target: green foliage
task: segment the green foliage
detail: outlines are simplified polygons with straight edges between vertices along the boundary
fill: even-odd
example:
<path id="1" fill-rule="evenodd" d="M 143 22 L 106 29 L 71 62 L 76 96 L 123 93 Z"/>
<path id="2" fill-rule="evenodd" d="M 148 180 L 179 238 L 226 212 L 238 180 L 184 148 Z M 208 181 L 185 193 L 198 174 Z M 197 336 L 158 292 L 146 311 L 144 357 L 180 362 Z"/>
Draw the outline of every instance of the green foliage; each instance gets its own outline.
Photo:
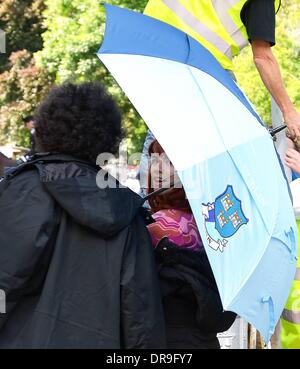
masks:
<path id="1" fill-rule="evenodd" d="M 98 50 L 102 42 L 105 28 L 105 12 L 100 0 L 0 0 L 0 27 L 6 31 L 8 43 L 8 53 L 0 58 L 0 72 L 6 70 L 0 76 L 0 141 L 16 140 L 20 145 L 25 145 L 27 138 L 23 130 L 19 128 L 21 124 L 20 118 L 33 110 L 47 92 L 54 81 L 58 84 L 68 81 L 99 81 L 105 84 L 110 92 L 114 95 L 123 112 L 125 133 L 129 140 L 130 153 L 140 151 L 147 128 L 128 100 L 96 56 Z M 300 65 L 299 61 L 300 51 L 300 3 L 292 0 L 285 0 L 278 16 L 277 45 L 274 50 L 280 64 L 289 95 L 300 110 Z M 266 122 L 270 122 L 270 97 L 260 78 L 253 63 L 250 47 L 246 49 L 235 61 L 235 71 L 240 84 Z M 148 0 L 109 0 L 108 3 L 142 12 Z M 35 53 L 33 60 L 31 53 Z"/>
<path id="2" fill-rule="evenodd" d="M 4 144 L 8 142 L 15 142 L 22 146 L 28 146 L 29 136 L 28 132 L 24 129 L 22 119 L 25 116 L 32 113 L 36 106 L 49 90 L 51 83 L 51 76 L 47 73 L 36 66 L 32 53 L 42 48 L 42 40 L 41 35 L 44 30 L 43 23 L 43 12 L 46 8 L 43 0 L 1 0 L 0 7 L 0 28 L 4 30 L 6 34 L 7 48 L 6 54 L 0 54 L 0 144 Z"/>
<path id="3" fill-rule="evenodd" d="M 96 80 L 103 77 L 103 71 L 99 66 L 99 61 L 96 54 L 100 47 L 102 41 L 105 28 L 105 12 L 104 7 L 99 0 L 46 0 L 47 9 L 44 14 L 45 16 L 45 26 L 47 30 L 43 35 L 44 45 L 43 50 L 37 53 L 37 58 L 41 64 L 51 73 L 55 73 L 57 83 L 73 80 L 77 81 Z M 147 1 L 145 0 L 134 1 L 130 0 L 113 0 L 107 2 L 115 5 L 119 5 L 141 11 L 145 5 Z"/>
<path id="4" fill-rule="evenodd" d="M 114 95 L 123 112 L 124 124 L 123 124 L 126 135 L 129 139 L 129 146 L 130 152 L 141 149 L 143 139 L 146 133 L 146 127 L 128 100 L 96 56 L 102 42 L 105 28 L 105 13 L 104 8 L 99 0 L 50 0 L 46 1 L 47 9 L 45 13 L 45 24 L 47 31 L 43 34 L 44 46 L 43 50 L 37 53 L 36 57 L 40 65 L 51 73 L 55 74 L 56 82 L 61 83 L 67 81 L 99 81 L 105 84 L 110 92 Z M 114 0 L 108 2 L 112 4 L 130 8 L 134 10 L 142 11 L 148 0 Z"/>
<path id="5" fill-rule="evenodd" d="M 300 3 L 286 0 L 281 13 L 280 20 L 278 24 L 278 46 L 276 50 L 276 55 L 280 64 L 282 67 L 284 80 L 286 84 L 289 95 L 299 110 L 300 110 L 300 65 L 299 61 L 300 57 L 300 25 L 299 21 L 300 17 Z"/>
<path id="6" fill-rule="evenodd" d="M 42 45 L 42 41 L 41 34 L 44 30 L 43 25 L 43 16 L 42 14 L 45 9 L 44 0 L 1 0 L 0 7 L 0 29 L 6 32 L 7 48 L 7 54 L 0 54 L 0 72 L 9 67 L 9 57 L 12 52 L 25 49 L 29 50 L 31 53 L 41 49 Z"/>
<path id="7" fill-rule="evenodd" d="M 13 140 L 22 146 L 28 147 L 28 132 L 24 129 L 22 120 L 26 115 L 31 114 L 37 105 L 45 96 L 48 92 L 52 84 L 52 80 L 49 74 L 37 67 L 31 53 L 25 50 L 11 53 L 10 60 L 11 68 L 0 75 L 0 145 Z"/>

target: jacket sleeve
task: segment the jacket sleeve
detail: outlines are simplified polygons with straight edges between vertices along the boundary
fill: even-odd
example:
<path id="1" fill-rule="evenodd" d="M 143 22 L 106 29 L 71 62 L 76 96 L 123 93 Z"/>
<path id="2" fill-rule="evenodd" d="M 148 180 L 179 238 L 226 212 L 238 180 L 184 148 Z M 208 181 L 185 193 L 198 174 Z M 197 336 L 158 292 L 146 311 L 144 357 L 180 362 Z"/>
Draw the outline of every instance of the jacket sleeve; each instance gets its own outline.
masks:
<path id="1" fill-rule="evenodd" d="M 149 235 L 143 220 L 138 216 L 130 228 L 126 244 L 121 275 L 121 312 L 122 348 L 127 349 L 143 349 L 166 348 L 165 329 L 162 304 L 157 272 L 154 258 L 154 254 Z"/>
<path id="2" fill-rule="evenodd" d="M 37 278 L 41 273 L 46 247 L 49 243 L 54 231 L 54 203 L 47 193 L 43 189 L 39 181 L 34 172 L 27 172 L 12 179 L 7 187 L 0 195 L 0 288 L 2 296 L 4 291 L 6 302 L 6 314 L 0 314 L 0 331 L 8 318 L 10 313 L 18 303 L 23 296 L 34 293 L 36 289 L 41 287 L 42 281 Z"/>

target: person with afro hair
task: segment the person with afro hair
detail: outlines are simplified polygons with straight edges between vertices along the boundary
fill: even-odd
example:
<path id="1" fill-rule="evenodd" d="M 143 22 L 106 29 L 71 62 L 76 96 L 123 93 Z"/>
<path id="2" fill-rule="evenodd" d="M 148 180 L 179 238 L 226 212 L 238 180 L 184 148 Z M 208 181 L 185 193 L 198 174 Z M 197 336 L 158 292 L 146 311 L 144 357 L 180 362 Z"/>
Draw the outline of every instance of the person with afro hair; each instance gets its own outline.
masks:
<path id="1" fill-rule="evenodd" d="M 11 170 L 0 183 L 0 290 L 6 298 L 5 314 L 0 314 L 0 348 L 63 349 L 151 349 L 166 347 L 164 317 L 153 251 L 141 209 L 142 200 L 139 196 L 123 186 L 98 188 L 97 183 L 98 169 L 95 164 L 98 155 L 105 152 L 115 153 L 121 136 L 121 115 L 112 98 L 100 84 L 87 83 L 79 85 L 66 84 L 53 90 L 37 110 L 35 117 L 37 153 L 25 163 Z"/>
<path id="2" fill-rule="evenodd" d="M 96 163 L 97 155 L 108 152 L 114 154 L 116 153 L 122 136 L 121 123 L 121 115 L 112 97 L 106 93 L 105 89 L 100 84 L 92 83 L 86 83 L 78 85 L 68 83 L 51 91 L 48 97 L 37 110 L 35 117 L 36 138 L 38 150 L 45 152 L 57 152 L 72 155 L 77 158 Z"/>

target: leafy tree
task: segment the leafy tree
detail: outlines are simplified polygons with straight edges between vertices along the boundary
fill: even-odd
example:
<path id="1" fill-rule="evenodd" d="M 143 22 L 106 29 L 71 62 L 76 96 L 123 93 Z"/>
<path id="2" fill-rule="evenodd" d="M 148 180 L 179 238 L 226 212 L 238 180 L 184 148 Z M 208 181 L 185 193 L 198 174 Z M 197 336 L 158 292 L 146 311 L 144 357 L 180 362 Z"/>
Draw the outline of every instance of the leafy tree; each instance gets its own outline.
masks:
<path id="1" fill-rule="evenodd" d="M 29 50 L 30 52 L 34 52 L 42 48 L 42 41 L 41 34 L 44 30 L 43 25 L 43 12 L 45 8 L 44 0 L 1 0 L 0 7 L 0 28 L 6 33 L 7 49 L 6 54 L 0 54 L 0 72 L 9 67 L 9 57 L 12 52 L 25 49 Z"/>
<path id="2" fill-rule="evenodd" d="M 2 0 L 0 6 L 0 27 L 6 31 L 8 42 L 8 54 L 0 59 L 0 71 L 6 69 L 5 73 L 0 74 L 0 140 L 16 139 L 22 145 L 26 143 L 26 137 L 23 130 L 19 130 L 21 116 L 32 110 L 48 90 L 54 80 L 58 84 L 68 81 L 102 81 L 116 98 L 123 112 L 126 135 L 130 140 L 130 152 L 140 151 L 146 131 L 146 127 L 128 100 L 99 60 L 96 55 L 102 41 L 105 27 L 105 15 L 104 8 L 99 0 Z M 277 45 L 274 50 L 282 67 L 284 79 L 290 96 L 300 110 L 300 65 L 298 61 L 300 54 L 300 3 L 290 0 L 285 0 L 278 16 Z M 240 57 L 235 60 L 235 70 L 239 83 L 255 105 L 265 121 L 270 123 L 270 96 L 262 83 L 253 63 L 250 48 L 246 48 Z M 148 0 L 109 0 L 110 3 L 142 12 Z M 31 59 L 31 53 L 35 53 L 35 60 Z M 20 51 L 25 48 L 29 51 Z"/>
<path id="3" fill-rule="evenodd" d="M 12 68 L 0 75 L 0 145 L 12 141 L 16 142 L 22 146 L 28 147 L 28 132 L 24 129 L 22 119 L 27 115 L 32 113 L 35 108 L 48 92 L 52 84 L 52 80 L 49 74 L 37 67 L 35 61 L 27 50 L 12 53 L 9 59 Z"/>
<path id="4" fill-rule="evenodd" d="M 97 58 L 96 54 L 102 41 L 105 25 L 105 18 L 104 9 L 97 0 L 51 0 L 47 0 L 46 23 L 47 30 L 43 36 L 44 42 L 44 49 L 38 53 L 38 60 L 44 68 L 48 68 L 50 72 L 55 74 L 56 81 L 60 83 L 67 80 L 81 81 L 86 80 L 99 80 L 105 83 L 109 89 L 116 97 L 124 113 L 124 126 L 131 143 L 131 151 L 140 150 L 146 128 L 141 119 Z M 290 95 L 297 104 L 299 100 L 299 65 L 298 61 L 299 53 L 299 25 L 296 21 L 300 18 L 299 9 L 299 4 L 286 0 L 278 16 L 278 32 L 277 39 L 278 45 L 276 54 L 283 69 L 283 74 Z M 250 48 L 247 48 L 235 62 L 237 78 L 240 84 L 255 105 L 266 122 L 270 122 L 270 96 L 260 79 L 252 60 Z M 130 0 L 110 0 L 111 4 L 118 5 L 140 11 L 145 7 L 147 0 L 134 1 Z"/>
<path id="5" fill-rule="evenodd" d="M 115 96 L 123 112 L 124 120 L 124 127 L 126 135 L 129 139 L 129 151 L 141 151 L 143 141 L 146 131 L 146 127 L 143 122 L 118 86 L 102 64 L 96 55 L 102 42 L 105 26 L 105 9 L 99 0 L 46 0 L 47 9 L 45 15 L 45 24 L 47 31 L 43 34 L 44 46 L 43 50 L 37 53 L 36 56 L 40 65 L 54 75 L 57 83 L 61 83 L 67 81 L 100 81 L 106 85 L 111 93 Z M 135 10 L 142 11 L 148 0 L 113 0 L 108 2 L 114 5 L 118 5 Z"/>
<path id="6" fill-rule="evenodd" d="M 36 106 L 45 95 L 51 84 L 51 79 L 49 74 L 37 67 L 34 59 L 32 53 L 42 48 L 42 40 L 41 35 L 44 30 L 43 21 L 43 12 L 45 8 L 44 0 L 1 0 L 0 7 L 0 28 L 6 32 L 7 54 L 0 54 L 0 143 L 15 142 L 20 145 L 24 146 L 28 145 L 29 133 L 23 128 L 22 117 L 32 113 Z"/>
<path id="7" fill-rule="evenodd" d="M 103 76 L 103 71 L 99 66 L 99 60 L 96 54 L 102 42 L 105 26 L 105 12 L 104 7 L 99 0 L 46 0 L 47 9 L 45 12 L 45 24 L 47 31 L 43 34 L 44 46 L 42 51 L 36 54 L 39 60 L 50 72 L 55 73 L 58 84 L 67 80 L 74 80 L 78 81 L 89 80 L 96 80 Z M 142 10 L 148 0 L 139 1 L 125 0 L 111 0 L 109 2 L 115 5 L 120 5 L 137 10 Z"/>

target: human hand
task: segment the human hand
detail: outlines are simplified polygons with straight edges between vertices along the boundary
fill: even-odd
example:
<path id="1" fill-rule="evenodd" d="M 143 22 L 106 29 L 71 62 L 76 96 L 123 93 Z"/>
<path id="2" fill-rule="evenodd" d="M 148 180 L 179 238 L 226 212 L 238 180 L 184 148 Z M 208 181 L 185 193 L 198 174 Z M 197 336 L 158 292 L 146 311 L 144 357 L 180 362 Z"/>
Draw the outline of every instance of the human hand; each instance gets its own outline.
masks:
<path id="1" fill-rule="evenodd" d="M 297 151 L 293 149 L 288 149 L 285 156 L 285 164 L 293 171 L 299 175 L 300 175 L 300 153 Z"/>
<path id="2" fill-rule="evenodd" d="M 297 137 L 299 140 L 300 136 L 300 115 L 297 111 L 297 110 L 293 108 L 284 114 L 284 120 L 286 124 L 288 127 L 291 137 L 293 138 Z"/>

